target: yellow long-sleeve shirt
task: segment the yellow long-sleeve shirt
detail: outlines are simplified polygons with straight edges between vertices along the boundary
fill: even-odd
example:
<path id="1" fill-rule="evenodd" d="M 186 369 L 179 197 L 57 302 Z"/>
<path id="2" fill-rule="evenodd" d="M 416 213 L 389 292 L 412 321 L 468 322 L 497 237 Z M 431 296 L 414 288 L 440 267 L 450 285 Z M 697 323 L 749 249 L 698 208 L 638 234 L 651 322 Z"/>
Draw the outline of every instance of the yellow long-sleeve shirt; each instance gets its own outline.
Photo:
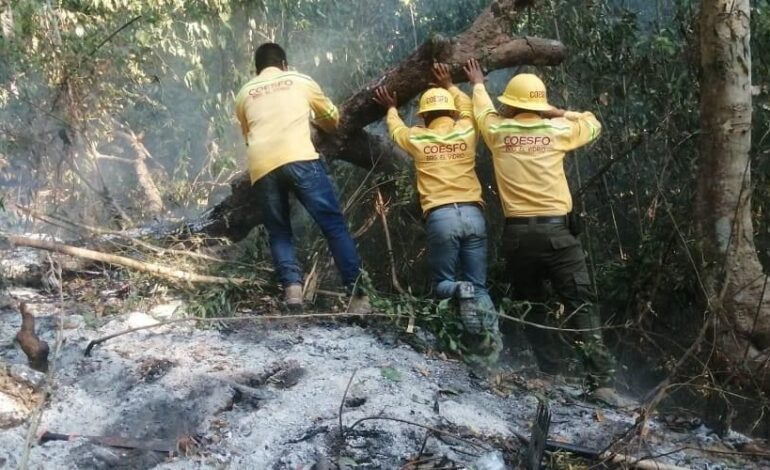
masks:
<path id="1" fill-rule="evenodd" d="M 339 113 L 335 105 L 324 94 L 318 84 L 306 75 L 290 71 L 284 71 L 276 67 L 267 67 L 258 75 L 243 86 L 236 97 L 235 102 L 236 114 L 248 146 L 247 157 L 251 183 L 255 182 L 273 170 L 290 162 L 318 159 L 318 154 L 311 140 L 310 119 L 314 116 L 315 123 L 325 131 L 330 132 L 336 128 L 339 120 Z"/>
<path id="2" fill-rule="evenodd" d="M 399 116 L 396 108 L 389 108 L 387 115 L 387 124 L 391 138 L 413 158 L 416 171 L 417 187 L 423 212 L 444 204 L 466 202 L 482 202 L 482 192 L 475 170 L 475 161 L 477 136 L 472 114 L 472 100 L 455 85 L 448 89 L 453 96 L 460 118 L 456 121 L 449 117 L 441 117 L 433 120 L 428 128 L 422 127 L 407 127 Z"/>
<path id="3" fill-rule="evenodd" d="M 483 84 L 475 84 L 473 91 L 474 115 L 481 134 L 492 153 L 497 184 L 505 217 L 555 216 L 568 214 L 572 209 L 572 200 L 563 164 L 566 153 L 592 142 L 600 135 L 601 125 L 591 112 L 566 112 L 563 118 L 545 119 L 533 113 L 524 112 L 512 118 L 503 118 L 499 116 Z"/>

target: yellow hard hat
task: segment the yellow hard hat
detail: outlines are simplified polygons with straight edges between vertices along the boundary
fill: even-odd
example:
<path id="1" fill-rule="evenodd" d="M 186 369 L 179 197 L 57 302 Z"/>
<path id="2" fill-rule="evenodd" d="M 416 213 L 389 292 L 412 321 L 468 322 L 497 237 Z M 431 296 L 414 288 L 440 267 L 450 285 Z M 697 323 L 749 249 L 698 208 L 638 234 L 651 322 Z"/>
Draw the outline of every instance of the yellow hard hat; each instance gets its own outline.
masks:
<path id="1" fill-rule="evenodd" d="M 499 101 L 509 106 L 526 110 L 541 111 L 551 110 L 554 107 L 548 104 L 546 88 L 542 80 L 534 74 L 518 74 L 510 80 L 505 89 L 503 95 L 497 97 Z"/>
<path id="2" fill-rule="evenodd" d="M 418 113 L 419 114 L 432 111 L 457 111 L 452 95 L 445 88 L 431 88 L 424 92 L 420 99 Z"/>

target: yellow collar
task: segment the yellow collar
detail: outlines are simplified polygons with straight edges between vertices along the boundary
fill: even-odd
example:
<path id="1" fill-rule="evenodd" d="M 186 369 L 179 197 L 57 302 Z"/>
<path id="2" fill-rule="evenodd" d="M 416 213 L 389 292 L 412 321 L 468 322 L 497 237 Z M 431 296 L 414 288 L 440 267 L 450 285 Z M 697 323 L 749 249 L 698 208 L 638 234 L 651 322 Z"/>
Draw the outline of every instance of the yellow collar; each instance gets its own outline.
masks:
<path id="1" fill-rule="evenodd" d="M 542 118 L 537 114 L 530 112 L 522 112 L 520 113 L 515 115 L 513 119 L 518 120 L 524 121 L 541 120 Z"/>
<path id="2" fill-rule="evenodd" d="M 278 67 L 273 66 L 269 66 L 265 68 L 256 76 L 261 77 L 268 77 L 283 73 L 284 73 L 284 71 Z"/>

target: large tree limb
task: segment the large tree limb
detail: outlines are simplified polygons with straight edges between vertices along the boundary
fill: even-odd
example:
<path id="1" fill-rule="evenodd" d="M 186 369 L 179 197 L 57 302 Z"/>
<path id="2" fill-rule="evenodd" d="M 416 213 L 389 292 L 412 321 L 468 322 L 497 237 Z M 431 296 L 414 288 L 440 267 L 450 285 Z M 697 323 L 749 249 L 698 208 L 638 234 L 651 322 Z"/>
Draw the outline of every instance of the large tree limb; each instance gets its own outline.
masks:
<path id="1" fill-rule="evenodd" d="M 339 134 L 347 135 L 383 117 L 385 113 L 381 106 L 373 102 L 374 90 L 377 86 L 384 85 L 396 92 L 401 103 L 408 101 L 427 88 L 432 78 L 431 69 L 435 61 L 450 64 L 454 81 L 461 82 L 467 81 L 461 67 L 471 58 L 477 58 L 488 71 L 520 65 L 558 65 L 565 57 L 566 49 L 559 41 L 537 38 L 510 38 L 492 47 L 477 46 L 476 42 L 462 42 L 461 35 L 452 40 L 437 36 L 426 42 L 404 61 L 378 78 L 372 81 L 342 104 Z M 472 36 L 468 30 L 464 35 Z"/>

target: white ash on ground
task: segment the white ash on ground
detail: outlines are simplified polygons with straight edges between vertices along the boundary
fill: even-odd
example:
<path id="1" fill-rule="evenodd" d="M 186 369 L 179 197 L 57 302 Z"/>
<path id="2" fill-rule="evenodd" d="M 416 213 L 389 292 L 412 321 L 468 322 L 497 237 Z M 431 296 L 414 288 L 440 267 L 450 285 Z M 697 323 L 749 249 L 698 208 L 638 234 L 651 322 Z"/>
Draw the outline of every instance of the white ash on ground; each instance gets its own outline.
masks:
<path id="1" fill-rule="evenodd" d="M 418 454 L 428 436 L 422 453 L 463 467 L 502 442 L 514 442 L 512 430 L 527 434 L 538 400 L 517 386 L 502 394 L 487 382 L 472 378 L 462 363 L 425 355 L 400 342 L 393 333 L 349 324 L 298 320 L 241 322 L 222 330 L 200 329 L 184 323 L 148 329 L 115 338 L 95 347 L 90 358 L 82 354 L 91 339 L 158 320 L 146 313 L 138 312 L 113 317 L 101 326 L 89 326 L 82 320 L 89 306 L 67 303 L 65 317 L 75 316 L 63 332 L 65 341 L 55 365 L 50 399 L 44 406 L 40 428 L 56 433 L 168 440 L 179 445 L 173 457 L 160 452 L 116 449 L 82 439 L 35 444 L 30 453 L 30 468 L 131 468 L 186 469 L 193 468 L 288 469 L 307 468 L 323 459 L 346 468 L 399 469 Z M 602 449 L 634 424 L 633 412 L 619 412 L 579 401 L 576 387 L 564 385 L 550 388 L 553 422 L 550 438 Z M 767 462 L 748 461 L 679 448 L 708 446 L 721 450 L 730 447 L 703 430 L 674 432 L 662 422 L 653 421 L 645 443 L 624 450 L 638 456 L 667 454 L 658 460 L 691 468 L 717 469 L 766 468 Z M 60 312 L 58 302 L 29 290 L 19 291 L 38 318 L 38 334 L 53 346 Z M 25 357 L 12 343 L 21 318 L 13 308 L 0 309 L 0 360 L 8 364 L 25 364 Z M 15 423 L 0 431 L 0 465 L 15 469 L 21 460 L 28 425 Z M 366 417 L 388 417 L 421 423 L 463 438 L 432 434 L 421 428 L 397 421 L 367 420 L 350 429 L 353 422 Z M 164 318 L 183 314 L 178 303 L 152 310 Z M 339 436 L 339 408 L 347 385 L 355 371 L 343 408 L 344 438 Z"/>

